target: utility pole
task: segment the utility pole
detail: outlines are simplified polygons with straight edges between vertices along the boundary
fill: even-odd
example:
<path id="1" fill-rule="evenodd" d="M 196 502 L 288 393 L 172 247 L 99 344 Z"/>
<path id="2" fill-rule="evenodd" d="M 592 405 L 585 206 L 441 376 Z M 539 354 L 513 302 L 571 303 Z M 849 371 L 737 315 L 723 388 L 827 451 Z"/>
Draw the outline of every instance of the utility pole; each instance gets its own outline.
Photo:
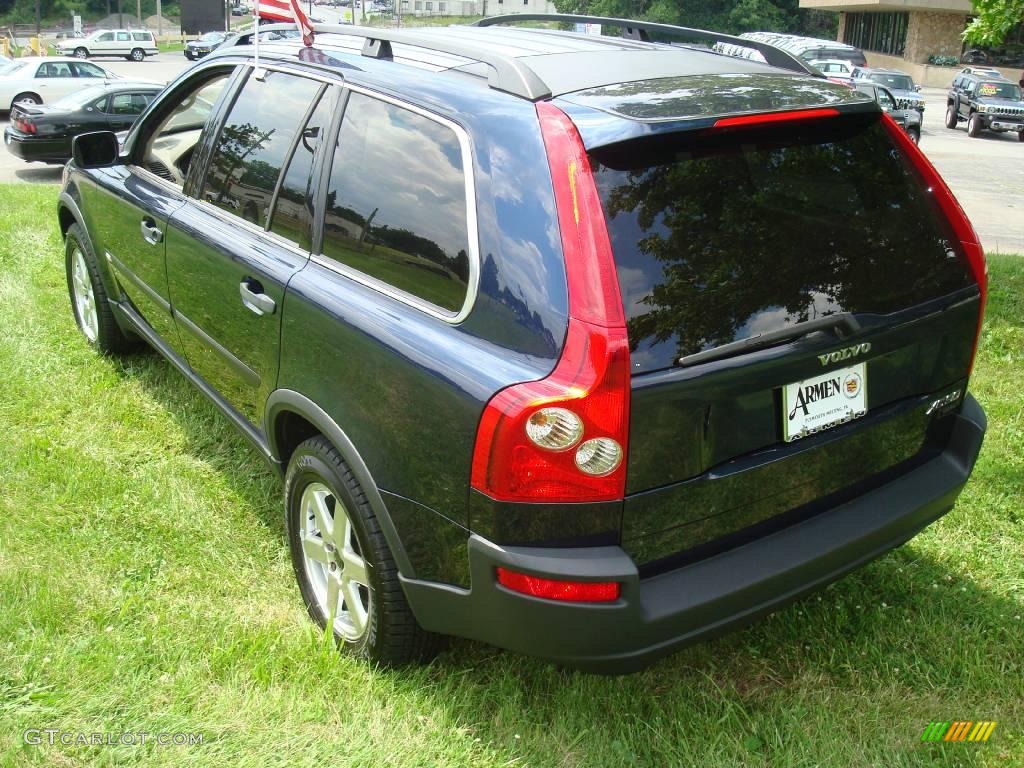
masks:
<path id="1" fill-rule="evenodd" d="M 224 7 L 224 28 L 225 32 L 230 32 L 231 24 L 231 0 L 225 0 Z"/>
<path id="2" fill-rule="evenodd" d="M 162 28 L 162 0 L 156 0 L 156 11 L 158 19 L 158 37 L 162 36 L 163 31 Z"/>
<path id="3" fill-rule="evenodd" d="M 36 31 L 36 35 L 37 39 L 41 36 L 41 0 L 35 0 L 35 11 Z"/>
<path id="4" fill-rule="evenodd" d="M 144 26 L 142 22 L 141 9 L 141 0 L 137 0 L 137 18 L 140 26 Z"/>
<path id="5" fill-rule="evenodd" d="M 123 15 L 122 0 L 117 0 L 118 20 L 118 28 L 124 28 Z"/>

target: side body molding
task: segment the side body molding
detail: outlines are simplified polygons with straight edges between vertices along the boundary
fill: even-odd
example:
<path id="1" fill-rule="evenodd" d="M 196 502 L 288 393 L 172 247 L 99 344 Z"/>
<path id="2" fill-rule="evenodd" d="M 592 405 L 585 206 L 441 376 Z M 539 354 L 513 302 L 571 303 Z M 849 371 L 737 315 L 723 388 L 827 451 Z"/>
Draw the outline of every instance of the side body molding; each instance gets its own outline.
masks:
<path id="1" fill-rule="evenodd" d="M 295 391 L 287 389 L 276 389 L 267 399 L 264 414 L 264 430 L 272 454 L 279 463 L 282 459 L 276 428 L 278 418 L 285 412 L 292 412 L 307 420 L 323 434 L 340 453 L 360 484 L 383 532 L 401 575 L 406 579 L 415 578 L 415 573 L 375 482 L 368 468 L 350 439 L 326 412 L 310 399 Z"/>

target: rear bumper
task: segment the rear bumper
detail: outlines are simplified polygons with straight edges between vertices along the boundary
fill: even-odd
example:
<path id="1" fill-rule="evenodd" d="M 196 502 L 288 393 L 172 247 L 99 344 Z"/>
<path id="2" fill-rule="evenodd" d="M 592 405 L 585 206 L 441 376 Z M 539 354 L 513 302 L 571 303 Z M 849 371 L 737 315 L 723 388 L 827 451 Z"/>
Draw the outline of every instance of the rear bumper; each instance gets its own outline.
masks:
<path id="1" fill-rule="evenodd" d="M 14 131 L 9 126 L 5 130 L 4 141 L 8 151 L 13 155 L 27 161 L 35 161 L 53 163 L 62 163 L 67 161 L 71 156 L 69 139 L 63 137 L 54 139 L 46 138 L 28 138 Z"/>
<path id="2" fill-rule="evenodd" d="M 505 648 L 596 671 L 618 673 L 633 671 L 681 647 L 751 621 L 835 579 L 898 546 L 951 509 L 974 467 L 987 426 L 982 407 L 968 394 L 945 452 L 910 472 L 850 502 L 745 545 L 667 573 L 640 580 L 636 566 L 620 547 L 561 549 L 499 547 L 475 535 L 469 541 L 471 590 L 403 578 L 406 594 L 417 619 L 425 629 L 484 641 Z M 602 604 L 560 603 L 520 595 L 495 584 L 495 568 L 501 566 L 555 579 L 623 582 L 620 600 Z"/>

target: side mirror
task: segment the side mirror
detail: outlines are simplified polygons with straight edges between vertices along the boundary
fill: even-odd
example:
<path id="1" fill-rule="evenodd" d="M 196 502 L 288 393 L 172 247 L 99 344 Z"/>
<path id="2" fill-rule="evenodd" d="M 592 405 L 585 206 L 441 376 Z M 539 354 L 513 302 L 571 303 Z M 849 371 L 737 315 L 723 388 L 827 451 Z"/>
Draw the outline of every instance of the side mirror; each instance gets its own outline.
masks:
<path id="1" fill-rule="evenodd" d="M 119 144 L 115 133 L 110 131 L 98 131 L 79 135 L 74 138 L 72 144 L 72 155 L 75 165 L 83 169 L 108 167 L 119 164 Z"/>
<path id="2" fill-rule="evenodd" d="M 913 90 L 916 92 L 920 92 L 922 88 L 922 86 L 920 85 L 915 85 Z"/>

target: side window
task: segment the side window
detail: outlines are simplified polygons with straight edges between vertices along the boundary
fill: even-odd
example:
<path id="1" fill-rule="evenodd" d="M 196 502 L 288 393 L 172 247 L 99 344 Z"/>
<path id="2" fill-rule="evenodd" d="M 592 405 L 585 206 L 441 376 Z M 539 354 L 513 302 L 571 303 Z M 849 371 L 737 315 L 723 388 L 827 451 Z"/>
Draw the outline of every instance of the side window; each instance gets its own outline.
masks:
<path id="1" fill-rule="evenodd" d="M 113 41 L 114 37 L 113 32 L 107 32 L 96 38 L 96 42 L 109 42 Z"/>
<path id="2" fill-rule="evenodd" d="M 68 78 L 73 77 L 73 73 L 67 62 L 52 62 L 48 64 L 48 77 L 55 78 Z"/>
<path id="3" fill-rule="evenodd" d="M 111 95 L 109 106 L 107 112 L 111 114 L 120 115 L 139 115 L 144 109 L 148 102 L 143 94 L 123 93 Z"/>
<path id="4" fill-rule="evenodd" d="M 148 137 L 142 153 L 142 165 L 151 172 L 183 188 L 196 147 L 201 138 L 202 132 L 216 102 L 226 83 L 230 73 L 225 72 L 215 75 L 184 95 L 170 113 L 166 114 Z"/>
<path id="5" fill-rule="evenodd" d="M 309 236 L 312 217 L 312 200 L 309 195 L 310 176 L 316 151 L 330 125 L 332 100 L 329 93 L 325 92 L 302 131 L 280 186 L 271 217 L 270 230 L 279 235 L 305 248 L 309 248 Z"/>
<path id="6" fill-rule="evenodd" d="M 305 114 L 322 86 L 317 81 L 278 72 L 268 72 L 262 81 L 250 76 L 233 104 L 213 150 L 202 194 L 202 199 L 262 227 L 266 224 L 272 197 L 277 181 Z"/>
<path id="7" fill-rule="evenodd" d="M 461 147 L 454 130 L 434 120 L 374 98 L 352 92 L 343 120 L 334 156 L 327 197 L 323 249 L 325 256 L 453 313 L 463 306 L 467 291 L 469 267 L 466 187 Z"/>
<path id="8" fill-rule="evenodd" d="M 118 42 L 130 41 L 131 38 L 128 32 L 119 32 L 115 34 Z"/>
<path id="9" fill-rule="evenodd" d="M 105 78 L 105 72 L 95 65 L 87 62 L 75 62 L 71 64 L 75 71 L 77 77 L 84 78 Z"/>
<path id="10" fill-rule="evenodd" d="M 133 32 L 132 37 L 135 41 L 144 42 L 152 42 L 152 37 L 150 33 L 137 32 Z"/>
<path id="11" fill-rule="evenodd" d="M 87 110 L 93 110 L 108 114 L 110 113 L 110 97 L 104 96 L 93 102 L 87 106 Z"/>
<path id="12" fill-rule="evenodd" d="M 896 108 L 896 104 L 890 93 L 883 89 L 878 89 L 878 100 L 883 108 L 893 110 Z"/>

